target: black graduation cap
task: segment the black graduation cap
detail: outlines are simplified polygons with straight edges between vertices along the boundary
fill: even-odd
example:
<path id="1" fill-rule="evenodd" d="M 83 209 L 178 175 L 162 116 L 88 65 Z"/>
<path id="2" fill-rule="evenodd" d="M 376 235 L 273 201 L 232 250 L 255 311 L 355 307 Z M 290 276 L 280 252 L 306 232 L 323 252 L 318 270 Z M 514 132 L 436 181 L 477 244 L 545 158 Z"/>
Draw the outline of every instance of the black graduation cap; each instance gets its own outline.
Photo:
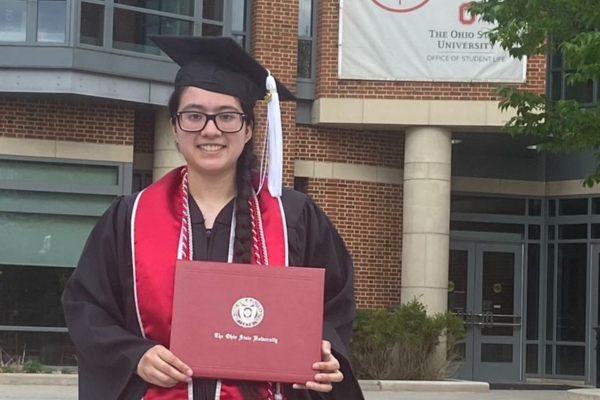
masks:
<path id="1" fill-rule="evenodd" d="M 253 103 L 264 98 L 267 94 L 266 83 L 269 71 L 265 68 L 231 37 L 164 36 L 153 35 L 148 37 L 165 53 L 181 67 L 175 79 L 175 87 L 192 86 L 215 92 L 234 96 L 245 102 Z M 282 84 L 275 79 L 280 100 L 295 100 L 295 96 Z"/>

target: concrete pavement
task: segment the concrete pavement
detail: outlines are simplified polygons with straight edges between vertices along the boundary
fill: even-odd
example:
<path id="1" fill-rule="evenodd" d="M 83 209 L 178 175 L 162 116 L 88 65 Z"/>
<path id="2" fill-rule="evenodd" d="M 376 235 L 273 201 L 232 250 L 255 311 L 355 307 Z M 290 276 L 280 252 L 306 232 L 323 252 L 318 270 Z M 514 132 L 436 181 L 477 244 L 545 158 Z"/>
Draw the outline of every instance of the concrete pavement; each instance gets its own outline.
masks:
<path id="1" fill-rule="evenodd" d="M 479 393 L 451 392 L 444 393 L 436 392 L 400 392 L 378 391 L 365 391 L 366 400 L 503 400 L 507 399 L 514 400 L 566 400 L 566 391 L 535 391 L 529 390 L 515 391 L 492 391 L 485 393 Z M 77 386 L 72 386 L 20 385 L 0 385 L 0 400 L 77 400 Z"/>

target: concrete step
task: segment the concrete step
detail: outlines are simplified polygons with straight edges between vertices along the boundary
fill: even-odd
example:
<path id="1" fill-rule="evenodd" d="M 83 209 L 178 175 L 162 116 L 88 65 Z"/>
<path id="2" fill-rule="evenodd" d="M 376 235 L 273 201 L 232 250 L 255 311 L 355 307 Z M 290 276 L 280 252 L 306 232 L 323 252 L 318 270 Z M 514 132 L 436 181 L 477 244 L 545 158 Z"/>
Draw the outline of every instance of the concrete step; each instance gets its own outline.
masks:
<path id="1" fill-rule="evenodd" d="M 575 389 L 567 391 L 566 400 L 600 400 L 600 389 Z"/>

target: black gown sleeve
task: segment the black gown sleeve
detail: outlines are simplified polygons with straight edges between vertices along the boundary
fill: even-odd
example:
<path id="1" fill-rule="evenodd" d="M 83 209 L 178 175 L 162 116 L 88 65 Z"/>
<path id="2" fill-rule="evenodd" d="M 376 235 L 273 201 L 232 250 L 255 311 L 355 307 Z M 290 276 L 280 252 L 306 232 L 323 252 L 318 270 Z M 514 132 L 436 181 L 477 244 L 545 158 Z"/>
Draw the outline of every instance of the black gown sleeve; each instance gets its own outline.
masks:
<path id="1" fill-rule="evenodd" d="M 130 316 L 132 294 L 124 289 L 124 284 L 132 282 L 130 234 L 130 211 L 125 198 L 119 197 L 99 220 L 90 234 L 76 269 L 69 280 L 62 297 L 62 303 L 69 332 L 77 350 L 79 381 L 79 398 L 89 400 L 141 399 L 149 385 L 134 373 L 140 358 L 150 348 L 157 344 L 142 337 L 140 329 Z"/>
<path id="2" fill-rule="evenodd" d="M 355 317 L 354 274 L 353 262 L 341 237 L 325 213 L 309 198 L 296 192 L 290 196 L 288 191 L 288 198 L 295 197 L 297 202 L 301 195 L 304 203 L 301 213 L 296 223 L 292 222 L 295 227 L 294 232 L 290 232 L 289 239 L 296 243 L 290 242 L 290 262 L 299 266 L 310 267 L 322 267 L 326 269 L 325 280 L 324 328 L 323 337 L 331 343 L 333 352 L 341 365 L 341 371 L 344 375 L 344 382 L 333 384 L 334 388 L 331 393 L 325 394 L 308 391 L 313 399 L 360 400 L 364 399 L 362 392 L 352 370 L 349 359 L 349 346 L 353 322 Z"/>

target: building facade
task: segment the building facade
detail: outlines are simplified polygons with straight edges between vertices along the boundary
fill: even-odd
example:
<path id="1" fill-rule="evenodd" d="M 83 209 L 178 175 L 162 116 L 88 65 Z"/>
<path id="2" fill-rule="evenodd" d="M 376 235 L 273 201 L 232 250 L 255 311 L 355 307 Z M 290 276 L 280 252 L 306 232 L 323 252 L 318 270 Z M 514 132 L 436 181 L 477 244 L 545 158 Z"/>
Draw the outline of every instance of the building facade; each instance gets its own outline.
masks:
<path id="1" fill-rule="evenodd" d="M 166 107 L 177 68 L 146 37 L 151 34 L 222 35 L 235 37 L 297 95 L 298 104 L 283 104 L 285 183 L 309 194 L 323 207 L 346 241 L 355 263 L 357 306 L 364 308 L 386 308 L 417 297 L 433 313 L 451 310 L 463 316 L 467 329 L 461 378 L 509 382 L 541 377 L 592 382 L 595 375 L 594 328 L 598 323 L 598 295 L 600 256 L 600 190 L 583 188 L 580 180 L 595 169 L 593 155 L 540 154 L 531 138 L 510 138 L 502 129 L 511 114 L 498 111 L 497 82 L 424 79 L 352 79 L 341 75 L 343 37 L 354 28 L 348 11 L 353 2 L 333 0 L 5 0 L 0 2 L 0 348 L 4 357 L 24 353 L 48 365 L 76 365 L 58 298 L 95 221 L 115 197 L 137 191 L 183 162 L 174 145 Z M 565 86 L 565 69 L 560 58 L 533 57 L 525 62 L 526 74 L 518 86 L 557 98 L 574 98 L 592 107 L 599 99 L 597 82 L 575 87 Z M 363 0 L 374 12 L 401 15 L 414 11 L 434 13 L 440 0 L 418 1 L 406 10 L 396 10 L 384 1 Z M 258 115 L 264 114 L 264 105 L 258 105 Z"/>

